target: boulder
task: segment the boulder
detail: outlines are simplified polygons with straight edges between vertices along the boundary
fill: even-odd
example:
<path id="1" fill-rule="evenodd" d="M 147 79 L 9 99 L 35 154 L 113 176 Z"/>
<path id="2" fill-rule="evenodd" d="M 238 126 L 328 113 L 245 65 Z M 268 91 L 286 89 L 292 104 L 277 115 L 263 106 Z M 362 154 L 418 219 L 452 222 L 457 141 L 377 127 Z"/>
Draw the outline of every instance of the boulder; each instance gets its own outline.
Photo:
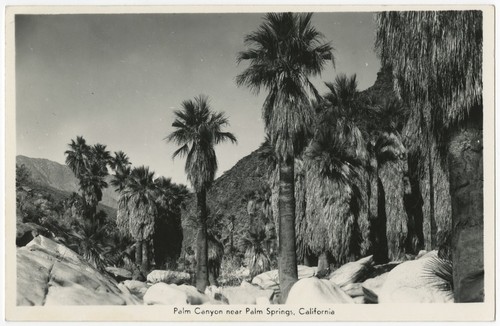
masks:
<path id="1" fill-rule="evenodd" d="M 387 279 L 388 273 L 384 273 L 376 277 L 368 279 L 362 283 L 362 287 L 363 293 L 365 300 L 363 300 L 367 303 L 378 303 L 378 298 L 380 290 L 386 279 Z"/>
<path id="2" fill-rule="evenodd" d="M 172 286 L 168 284 L 159 282 L 153 285 L 148 289 L 144 295 L 143 299 L 144 305 L 186 305 L 188 302 L 188 298 L 186 293 L 181 289 L 177 288 L 177 286 Z"/>
<path id="3" fill-rule="evenodd" d="M 114 305 L 139 304 L 141 300 L 127 292 L 123 292 L 112 278 L 101 273 L 77 254 L 64 246 L 44 237 L 39 235 L 26 246 L 17 249 L 17 305 Z"/>
<path id="4" fill-rule="evenodd" d="M 453 302 L 453 293 L 450 286 L 445 279 L 439 276 L 443 271 L 448 270 L 451 278 L 451 265 L 448 265 L 437 257 L 437 251 L 433 251 L 416 260 L 403 262 L 388 273 L 387 278 L 380 290 L 379 296 L 379 303 L 446 303 Z"/>
<path id="5" fill-rule="evenodd" d="M 258 275 L 253 278 L 251 283 L 259 286 L 263 289 L 272 289 L 275 293 L 279 292 L 279 281 L 278 270 L 272 270 Z M 309 278 L 315 276 L 317 271 L 317 267 L 311 267 L 300 265 L 298 265 L 298 279 Z"/>
<path id="6" fill-rule="evenodd" d="M 363 293 L 362 284 L 360 283 L 350 283 L 341 288 L 344 292 L 353 298 L 356 297 L 362 296 L 364 295 Z"/>
<path id="7" fill-rule="evenodd" d="M 193 305 L 210 304 L 218 304 L 208 296 L 200 292 L 193 286 L 182 284 L 183 285 L 168 284 L 160 282 L 151 286 L 144 295 L 143 300 L 145 305 L 174 305 L 189 304 Z"/>
<path id="8" fill-rule="evenodd" d="M 209 303 L 211 303 L 216 300 L 211 300 L 211 298 L 203 293 L 200 293 L 195 287 L 190 285 L 183 284 L 176 287 L 178 287 L 178 288 L 186 293 L 188 299 L 188 303 L 192 305 L 199 305 Z M 177 286 L 172 284 L 171 284 L 171 286 Z"/>
<path id="9" fill-rule="evenodd" d="M 154 284 L 161 282 L 168 284 L 175 284 L 179 285 L 180 284 L 189 283 L 191 278 L 190 274 L 183 272 L 172 271 L 162 270 L 154 270 L 147 275 L 147 281 Z"/>
<path id="10" fill-rule="evenodd" d="M 342 287 L 350 283 L 362 282 L 369 276 L 373 269 L 374 262 L 373 260 L 373 256 L 368 256 L 357 261 L 348 263 L 343 265 L 329 275 L 329 280 L 339 286 Z"/>
<path id="11" fill-rule="evenodd" d="M 269 303 L 273 296 L 274 292 L 272 289 L 262 289 L 258 286 L 253 285 L 245 281 L 243 281 L 240 286 L 236 287 L 232 287 L 214 288 L 213 287 L 207 288 L 206 292 L 208 295 L 216 300 L 225 301 L 230 304 L 257 304 L 258 301 L 260 304 Z"/>
<path id="12" fill-rule="evenodd" d="M 307 278 L 297 281 L 292 287 L 289 293 L 286 304 L 305 305 L 323 304 L 332 303 L 354 303 L 353 299 L 348 295 L 338 286 L 329 280 L 319 279 L 315 278 Z"/>
<path id="13" fill-rule="evenodd" d="M 128 270 L 123 268 L 113 267 L 106 267 L 105 269 L 113 278 L 119 282 L 122 281 L 127 280 L 131 280 L 132 278 L 132 272 Z"/>
<path id="14" fill-rule="evenodd" d="M 123 283 L 126 288 L 133 294 L 139 298 L 142 300 L 145 294 L 148 289 L 148 287 L 147 283 L 139 281 L 133 280 L 125 280 Z"/>

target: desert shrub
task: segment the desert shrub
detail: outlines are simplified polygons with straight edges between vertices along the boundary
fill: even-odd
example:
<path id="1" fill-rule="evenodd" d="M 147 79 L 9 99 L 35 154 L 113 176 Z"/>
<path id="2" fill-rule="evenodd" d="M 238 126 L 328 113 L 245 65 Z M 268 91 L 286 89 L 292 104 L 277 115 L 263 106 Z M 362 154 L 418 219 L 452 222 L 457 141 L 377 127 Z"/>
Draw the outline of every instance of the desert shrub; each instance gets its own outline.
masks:
<path id="1" fill-rule="evenodd" d="M 243 280 L 250 281 L 249 269 L 241 265 L 243 262 L 241 256 L 227 256 L 222 259 L 221 267 L 221 271 L 220 275 L 218 279 L 219 286 L 239 286 Z"/>

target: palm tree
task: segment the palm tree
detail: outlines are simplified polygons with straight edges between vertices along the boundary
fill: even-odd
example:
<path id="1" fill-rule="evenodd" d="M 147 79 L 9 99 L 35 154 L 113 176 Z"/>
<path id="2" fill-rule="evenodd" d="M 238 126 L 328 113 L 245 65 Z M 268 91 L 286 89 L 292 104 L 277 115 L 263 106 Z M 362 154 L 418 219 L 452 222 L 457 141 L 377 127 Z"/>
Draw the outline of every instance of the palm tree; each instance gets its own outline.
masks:
<path id="1" fill-rule="evenodd" d="M 285 302 L 290 288 L 297 280 L 297 263 L 295 245 L 295 209 L 294 186 L 294 159 L 303 149 L 307 142 L 312 120 L 310 97 L 318 97 L 318 93 L 308 78 L 319 75 L 328 61 L 333 61 L 331 44 L 323 42 L 323 35 L 314 28 L 311 23 L 312 14 L 289 13 L 268 13 L 259 28 L 245 37 L 245 44 L 249 49 L 238 54 L 238 62 L 248 61 L 249 65 L 237 78 L 237 85 L 246 86 L 257 93 L 264 88 L 268 93 L 263 106 L 263 117 L 266 131 L 270 137 L 271 143 L 279 162 L 279 236 L 280 246 L 279 273 L 281 292 L 281 301 Z"/>
<path id="2" fill-rule="evenodd" d="M 100 144 L 98 143 L 91 147 L 91 160 L 92 164 L 98 165 L 100 170 L 100 174 L 104 175 L 108 175 L 108 171 L 107 167 L 111 162 L 113 158 L 110 154 L 110 152 L 106 150 L 106 145 Z"/>
<path id="3" fill-rule="evenodd" d="M 323 97 L 327 100 L 318 104 L 314 135 L 305 152 L 305 189 L 307 205 L 301 232 L 302 245 L 306 247 L 304 251 L 312 251 L 320 256 L 318 268 L 328 268 L 332 257 L 337 265 L 365 254 L 368 248 L 368 213 L 366 208 L 364 168 L 367 158 L 365 141 L 360 130 L 355 123 L 359 107 L 357 103 L 357 83 L 355 74 L 349 78 L 343 74 L 336 77 L 334 83 L 325 83 L 331 91 Z M 324 236 L 317 235 L 324 232 Z"/>
<path id="4" fill-rule="evenodd" d="M 114 152 L 114 157 L 111 157 L 109 164 L 112 170 L 117 171 L 121 170 L 126 167 L 130 165 L 131 163 L 128 156 L 122 151 L 117 151 L 119 152 Z"/>
<path id="5" fill-rule="evenodd" d="M 394 130 L 393 132 L 384 131 L 375 136 L 375 140 L 372 152 L 375 157 L 374 172 L 376 185 L 377 211 L 377 219 L 375 222 L 375 237 L 378 237 L 374 244 L 374 258 L 377 263 L 384 263 L 388 260 L 394 261 L 403 259 L 405 254 L 405 244 L 407 240 L 408 232 L 408 218 L 404 203 L 404 197 L 408 190 L 405 182 L 408 173 L 407 152 L 399 132 Z"/>
<path id="6" fill-rule="evenodd" d="M 121 215 L 117 220 L 118 226 L 123 230 L 128 231 L 136 242 L 136 263 L 141 263 L 141 272 L 148 273 L 150 260 L 149 253 L 149 243 L 154 233 L 155 221 L 157 214 L 157 207 L 156 203 L 157 197 L 157 186 L 154 180 L 154 172 L 149 171 L 148 167 L 141 166 L 133 169 L 130 174 L 121 193 L 117 215 Z"/>
<path id="7" fill-rule="evenodd" d="M 92 146 L 87 145 L 85 139 L 81 136 L 77 136 L 76 141 L 72 140 L 69 145 L 70 149 L 65 152 L 66 158 L 66 163 L 73 172 L 79 181 L 79 185 L 85 203 L 84 212 L 85 217 L 90 219 L 93 225 L 95 222 L 97 211 L 97 205 L 102 199 L 102 189 L 108 186 L 105 179 L 108 174 L 107 165 L 110 161 L 111 157 L 105 145 L 99 144 Z"/>
<path id="8" fill-rule="evenodd" d="M 482 11 L 407 11 L 405 12 L 384 12 L 377 15 L 377 25 L 376 47 L 384 65 L 392 67 L 395 91 L 411 108 L 411 123 L 420 122 L 431 137 L 420 137 L 422 142 L 433 139 L 441 150 L 441 157 L 446 161 L 449 174 L 453 231 L 452 238 L 452 249 L 454 296 L 456 302 L 477 301 L 484 301 L 483 228 L 484 224 L 483 201 L 482 105 L 482 52 L 483 46 Z M 428 148 L 432 144 L 426 143 L 423 148 Z"/>
<path id="9" fill-rule="evenodd" d="M 167 138 L 168 142 L 173 142 L 181 147 L 174 152 L 173 157 L 186 156 L 185 172 L 197 196 L 197 214 L 198 222 L 196 286 L 199 291 L 203 292 L 208 284 L 208 255 L 207 232 L 207 217 L 206 194 L 214 179 L 217 169 L 217 161 L 214 146 L 228 140 L 236 144 L 236 137 L 231 133 L 222 131 L 223 127 L 228 125 L 228 120 L 223 112 L 219 113 L 212 111 L 208 102 L 208 97 L 201 95 L 192 100 L 187 100 L 182 103 L 182 109 L 174 112 L 176 117 L 172 125 L 175 129 Z"/>

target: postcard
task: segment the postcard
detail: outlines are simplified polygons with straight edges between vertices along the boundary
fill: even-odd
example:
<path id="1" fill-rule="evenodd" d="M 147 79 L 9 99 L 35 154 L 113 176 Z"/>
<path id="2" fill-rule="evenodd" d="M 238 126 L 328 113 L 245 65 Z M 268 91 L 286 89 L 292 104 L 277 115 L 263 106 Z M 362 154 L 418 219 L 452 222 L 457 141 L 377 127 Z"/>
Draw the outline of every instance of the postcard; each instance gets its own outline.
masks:
<path id="1" fill-rule="evenodd" d="M 6 130 L 5 159 L 6 319 L 12 321 L 490 321 L 495 319 L 494 111 L 494 7 L 490 5 L 387 6 L 7 6 L 6 11 Z"/>

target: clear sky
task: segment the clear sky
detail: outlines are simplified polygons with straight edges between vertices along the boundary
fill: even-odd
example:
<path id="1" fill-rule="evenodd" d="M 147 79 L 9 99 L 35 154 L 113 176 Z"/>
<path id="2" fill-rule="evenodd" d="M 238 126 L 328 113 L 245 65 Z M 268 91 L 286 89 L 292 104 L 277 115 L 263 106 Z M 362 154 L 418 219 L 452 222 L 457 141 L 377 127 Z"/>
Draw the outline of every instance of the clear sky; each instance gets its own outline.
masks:
<path id="1" fill-rule="evenodd" d="M 236 86 L 235 77 L 245 68 L 245 64 L 236 65 L 236 54 L 243 49 L 243 36 L 259 27 L 263 13 L 226 14 L 48 15 L 16 16 L 16 120 L 17 154 L 48 159 L 64 164 L 66 145 L 78 135 L 84 136 L 89 144 L 100 143 L 107 145 L 110 151 L 124 150 L 134 165 L 147 165 L 159 175 L 170 177 L 176 182 L 187 183 L 184 171 L 184 159 L 172 160 L 171 156 L 176 147 L 163 139 L 172 131 L 173 110 L 179 108 L 182 101 L 203 94 L 209 95 L 213 109 L 226 112 L 231 125 L 226 129 L 238 137 L 238 145 L 226 144 L 216 147 L 219 164 L 219 175 L 258 147 L 264 137 L 261 109 L 265 94 L 255 95 L 245 88 Z M 313 81 L 322 94 L 326 91 L 322 81 L 332 81 L 338 73 L 357 74 L 361 91 L 374 83 L 380 64 L 373 50 L 375 26 L 372 13 L 315 13 L 313 23 L 335 47 L 336 69 L 329 65 L 320 78 Z"/>

